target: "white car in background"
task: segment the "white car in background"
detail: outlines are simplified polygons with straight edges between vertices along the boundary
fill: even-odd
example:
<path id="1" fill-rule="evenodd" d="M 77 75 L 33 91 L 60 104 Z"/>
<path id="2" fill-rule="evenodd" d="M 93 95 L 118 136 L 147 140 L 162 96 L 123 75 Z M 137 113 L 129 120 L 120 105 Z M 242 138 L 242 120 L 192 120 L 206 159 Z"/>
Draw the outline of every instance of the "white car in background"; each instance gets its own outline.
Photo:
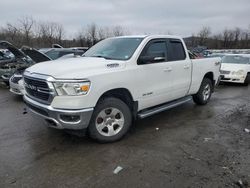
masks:
<path id="1" fill-rule="evenodd" d="M 250 82 L 250 54 L 226 54 L 222 59 L 222 63 L 220 72 L 221 74 L 221 82 L 226 82 L 241 83 L 245 85 L 248 85 Z"/>
<path id="2" fill-rule="evenodd" d="M 10 79 L 9 83 L 10 85 L 10 91 L 13 93 L 17 95 L 24 95 L 25 93 L 24 85 L 22 77 L 22 75 L 18 75 L 14 74 Z"/>

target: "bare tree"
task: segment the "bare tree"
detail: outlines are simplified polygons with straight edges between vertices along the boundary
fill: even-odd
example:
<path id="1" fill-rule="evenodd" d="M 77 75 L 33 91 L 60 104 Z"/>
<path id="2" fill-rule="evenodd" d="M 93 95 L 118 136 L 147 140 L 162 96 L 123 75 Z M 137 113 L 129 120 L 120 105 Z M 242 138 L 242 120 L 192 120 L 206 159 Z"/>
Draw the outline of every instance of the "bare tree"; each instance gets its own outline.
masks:
<path id="1" fill-rule="evenodd" d="M 207 40 L 210 34 L 211 34 L 211 30 L 210 27 L 208 27 L 204 26 L 199 32 L 198 34 L 199 40 L 199 45 L 206 45 Z"/>
<path id="2" fill-rule="evenodd" d="M 240 28 L 236 27 L 233 32 L 234 32 L 234 44 L 235 48 L 238 48 L 239 46 L 239 38 L 241 34 L 241 32 Z"/>
<path id="3" fill-rule="evenodd" d="M 87 39 L 85 32 L 84 28 L 83 30 L 82 28 L 76 35 L 76 39 L 75 37 L 76 41 L 76 45 L 79 46 L 88 46 Z"/>
<path id="4" fill-rule="evenodd" d="M 52 22 L 39 22 L 37 26 L 37 37 L 38 41 L 43 45 L 41 46 L 50 46 L 54 43 L 61 43 L 64 35 L 64 29 L 62 25 L 58 23 Z"/>
<path id="5" fill-rule="evenodd" d="M 16 45 L 20 46 L 22 43 L 22 34 L 20 30 L 16 25 L 9 23 L 7 23 L 5 27 L 2 27 L 1 32 L 2 32 L 1 37 L 2 35 L 2 39 L 0 40 L 6 40 L 12 43 L 16 43 Z"/>
<path id="6" fill-rule="evenodd" d="M 107 38 L 112 37 L 113 36 L 113 32 L 111 28 L 107 27 L 99 27 L 97 32 L 98 36 L 98 39 L 99 41 L 104 39 Z"/>
<path id="7" fill-rule="evenodd" d="M 115 26 L 113 29 L 113 36 L 120 36 L 124 35 L 124 31 L 122 27 L 120 26 Z"/>
<path id="8" fill-rule="evenodd" d="M 95 23 L 91 23 L 93 24 L 88 25 L 86 31 L 87 37 L 89 41 L 91 44 L 91 46 L 95 44 L 98 40 L 97 35 L 97 25 Z"/>
<path id="9" fill-rule="evenodd" d="M 228 29 L 224 29 L 223 34 L 222 32 L 223 38 L 223 48 L 230 48 L 232 47 L 232 43 L 234 39 L 234 35 L 233 31 Z"/>
<path id="10" fill-rule="evenodd" d="M 33 33 L 33 29 L 35 22 L 33 18 L 31 17 L 24 17 L 18 20 L 18 21 L 20 25 L 20 30 L 22 33 L 24 37 L 23 42 L 24 45 L 30 45 Z"/>

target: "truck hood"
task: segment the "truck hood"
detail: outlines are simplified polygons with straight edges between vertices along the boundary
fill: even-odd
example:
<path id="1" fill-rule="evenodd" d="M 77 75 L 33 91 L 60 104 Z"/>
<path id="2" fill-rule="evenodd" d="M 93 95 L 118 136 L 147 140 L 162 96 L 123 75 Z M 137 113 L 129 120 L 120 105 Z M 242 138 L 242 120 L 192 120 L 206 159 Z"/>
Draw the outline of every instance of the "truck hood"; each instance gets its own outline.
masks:
<path id="1" fill-rule="evenodd" d="M 221 68 L 221 70 L 230 71 L 235 71 L 244 70 L 244 72 L 249 72 L 250 70 L 250 64 L 236 64 L 226 63 L 222 63 Z"/>
<path id="2" fill-rule="evenodd" d="M 0 48 L 7 49 L 13 54 L 14 54 L 16 58 L 25 58 L 26 56 L 24 53 L 10 43 L 6 41 L 0 41 Z"/>
<path id="3" fill-rule="evenodd" d="M 112 60 L 107 60 L 103 58 L 89 57 L 81 57 L 79 58 L 65 59 L 61 60 L 61 59 L 36 64 L 30 67 L 25 71 L 27 71 L 31 73 L 35 73 L 39 74 L 48 75 L 53 77 L 57 79 L 83 79 L 93 75 L 105 72 L 110 72 L 116 70 L 118 70 L 124 68 L 126 63 L 124 61 Z"/>
<path id="4" fill-rule="evenodd" d="M 21 48 L 22 52 L 23 52 L 30 57 L 33 61 L 37 63 L 46 61 L 50 61 L 53 60 L 46 55 L 33 48 L 26 46 L 24 46 Z"/>

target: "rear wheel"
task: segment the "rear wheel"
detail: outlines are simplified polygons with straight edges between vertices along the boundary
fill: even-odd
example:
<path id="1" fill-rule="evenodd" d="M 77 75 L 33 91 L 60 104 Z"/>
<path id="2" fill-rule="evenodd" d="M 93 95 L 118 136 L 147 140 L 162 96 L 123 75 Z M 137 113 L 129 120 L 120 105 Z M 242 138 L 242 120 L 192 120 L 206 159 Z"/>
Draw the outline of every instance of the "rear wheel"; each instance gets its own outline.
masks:
<path id="1" fill-rule="evenodd" d="M 206 78 L 204 78 L 201 84 L 199 91 L 194 95 L 193 96 L 193 100 L 196 104 L 200 105 L 204 105 L 207 104 L 210 99 L 212 92 L 213 88 L 212 81 L 210 79 Z"/>
<path id="2" fill-rule="evenodd" d="M 132 122 L 132 117 L 131 112 L 129 108 L 124 102 L 119 99 L 115 98 L 105 98 L 99 102 L 98 103 L 95 109 L 88 129 L 90 137 L 97 140 L 98 141 L 103 143 L 108 142 L 112 142 L 116 141 L 120 139 L 127 133 Z"/>

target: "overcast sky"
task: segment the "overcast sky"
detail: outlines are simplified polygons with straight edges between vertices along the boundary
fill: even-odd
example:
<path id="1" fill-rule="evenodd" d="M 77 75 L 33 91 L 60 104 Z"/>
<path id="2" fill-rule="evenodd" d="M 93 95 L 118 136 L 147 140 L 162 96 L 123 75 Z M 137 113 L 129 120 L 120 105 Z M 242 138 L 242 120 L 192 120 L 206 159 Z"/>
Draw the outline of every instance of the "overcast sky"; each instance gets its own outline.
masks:
<path id="1" fill-rule="evenodd" d="M 95 23 L 102 26 L 110 26 L 119 25 L 127 29 L 132 34 L 158 34 L 169 33 L 184 36 L 189 36 L 193 33 L 197 33 L 202 26 L 209 26 L 214 34 L 226 28 L 233 28 L 235 27 L 248 28 L 250 24 L 250 0 L 119 0 L 50 0 L 0 0 L 0 26 L 4 26 L 7 22 L 14 23 L 19 17 L 32 16 L 35 20 L 59 22 L 64 25 L 68 37 L 72 36 L 82 28 L 88 24 Z"/>

